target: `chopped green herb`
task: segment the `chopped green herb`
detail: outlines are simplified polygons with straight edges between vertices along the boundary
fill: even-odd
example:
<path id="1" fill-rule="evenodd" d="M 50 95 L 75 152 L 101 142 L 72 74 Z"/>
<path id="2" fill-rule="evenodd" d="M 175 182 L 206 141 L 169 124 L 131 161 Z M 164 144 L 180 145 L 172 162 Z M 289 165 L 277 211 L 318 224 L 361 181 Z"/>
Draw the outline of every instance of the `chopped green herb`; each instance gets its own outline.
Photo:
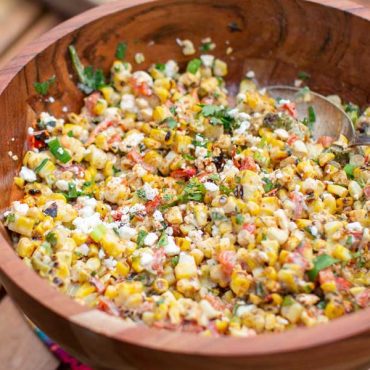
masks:
<path id="1" fill-rule="evenodd" d="M 93 229 L 89 236 L 96 242 L 98 242 L 102 240 L 105 235 L 107 231 L 107 230 L 104 224 L 99 224 Z"/>
<path id="2" fill-rule="evenodd" d="M 360 107 L 354 104 L 350 103 L 344 106 L 344 109 L 345 111 L 351 119 L 354 124 L 358 119 L 360 115 Z"/>
<path id="3" fill-rule="evenodd" d="M 169 117 L 165 119 L 165 121 L 170 129 L 172 129 L 176 128 L 177 124 L 177 122 L 174 118 L 170 117 Z"/>
<path id="4" fill-rule="evenodd" d="M 175 256 L 171 259 L 171 263 L 174 268 L 178 263 L 179 261 L 179 256 Z"/>
<path id="5" fill-rule="evenodd" d="M 311 132 L 313 131 L 314 125 L 316 121 L 316 114 L 314 108 L 311 106 L 309 106 L 308 109 L 308 123 L 307 125 Z"/>
<path id="6" fill-rule="evenodd" d="M 212 50 L 213 43 L 211 42 L 204 42 L 206 43 L 202 43 L 201 47 L 200 45 L 200 50 L 203 51 L 208 51 Z"/>
<path id="7" fill-rule="evenodd" d="M 237 216 L 236 214 L 236 222 L 238 225 L 242 225 L 244 222 L 244 216 L 242 214 L 238 214 Z"/>
<path id="8" fill-rule="evenodd" d="M 204 117 L 209 117 L 210 119 L 210 123 L 213 125 L 223 125 L 225 130 L 229 132 L 234 128 L 235 128 L 235 119 L 228 114 L 230 110 L 219 106 L 213 105 L 201 105 L 202 109 L 201 113 L 202 113 Z"/>
<path id="9" fill-rule="evenodd" d="M 73 131 L 71 130 L 70 131 L 69 130 L 67 134 L 69 137 L 73 137 Z"/>
<path id="10" fill-rule="evenodd" d="M 354 179 L 354 173 L 353 173 L 355 168 L 357 168 L 357 166 L 351 164 L 347 164 L 344 166 L 344 170 L 346 174 L 349 179 Z"/>
<path id="11" fill-rule="evenodd" d="M 214 174 L 210 174 L 212 175 L 208 176 L 208 179 L 214 181 L 220 181 L 220 177 L 218 173 L 217 175 L 216 173 Z"/>
<path id="12" fill-rule="evenodd" d="M 294 304 L 295 302 L 294 298 L 292 296 L 288 295 L 286 296 L 285 296 L 283 301 L 282 304 L 283 307 L 288 306 L 290 306 Z"/>
<path id="13" fill-rule="evenodd" d="M 97 90 L 105 85 L 105 78 L 102 70 L 98 69 L 94 70 L 92 66 L 84 67 L 79 58 L 76 50 L 72 44 L 69 47 L 70 54 L 72 61 L 72 63 L 79 79 L 79 83 L 78 86 L 84 93 L 89 94 L 95 90 Z"/>
<path id="14" fill-rule="evenodd" d="M 144 241 L 146 237 L 149 234 L 144 230 L 140 230 L 138 234 L 137 241 L 138 247 L 140 248 L 144 246 Z"/>
<path id="15" fill-rule="evenodd" d="M 146 193 L 144 189 L 138 189 L 136 192 L 137 196 L 141 199 L 145 201 L 147 201 Z"/>
<path id="16" fill-rule="evenodd" d="M 11 223 L 15 221 L 15 214 L 11 213 L 6 216 L 6 221 L 7 223 Z"/>
<path id="17" fill-rule="evenodd" d="M 264 183 L 263 188 L 264 186 L 264 191 L 267 193 L 271 191 L 274 187 L 274 185 L 270 179 L 266 177 L 265 176 L 262 180 Z"/>
<path id="18" fill-rule="evenodd" d="M 175 115 L 176 115 L 176 106 L 174 105 L 172 105 L 169 109 L 172 114 Z"/>
<path id="19" fill-rule="evenodd" d="M 194 161 L 196 158 L 186 153 L 184 153 L 183 156 L 183 158 L 190 161 Z"/>
<path id="20" fill-rule="evenodd" d="M 56 76 L 55 75 L 43 82 L 35 82 L 34 85 L 35 91 L 39 94 L 43 95 L 43 96 L 47 95 L 48 92 L 50 87 L 54 84 L 56 80 Z"/>
<path id="21" fill-rule="evenodd" d="M 120 42 L 117 46 L 116 50 L 116 54 L 115 55 L 117 59 L 123 60 L 125 58 L 127 49 L 127 44 L 123 42 Z"/>
<path id="22" fill-rule="evenodd" d="M 316 306 L 318 308 L 324 310 L 326 306 L 326 302 L 324 301 L 319 301 Z"/>
<path id="23" fill-rule="evenodd" d="M 197 74 L 196 73 L 200 67 L 202 63 L 200 59 L 198 58 L 196 58 L 190 61 L 189 62 L 187 66 L 187 72 L 189 72 L 193 74 Z"/>
<path id="24" fill-rule="evenodd" d="M 211 212 L 211 217 L 212 221 L 221 221 L 226 219 L 226 217 L 221 213 L 217 212 L 213 211 L 215 212 Z"/>
<path id="25" fill-rule="evenodd" d="M 56 138 L 47 142 L 50 151 L 56 159 L 63 163 L 66 163 L 71 160 L 71 156 L 70 155 L 61 145 L 58 138 Z"/>
<path id="26" fill-rule="evenodd" d="M 298 91 L 297 96 L 299 98 L 303 98 L 307 96 L 311 91 L 309 87 L 306 86 L 302 88 Z"/>
<path id="27" fill-rule="evenodd" d="M 45 158 L 46 159 L 43 159 L 39 165 L 35 168 L 34 172 L 37 174 L 41 171 L 44 166 L 45 166 L 49 159 Z"/>
<path id="28" fill-rule="evenodd" d="M 336 259 L 327 254 L 322 254 L 315 258 L 316 259 L 312 262 L 314 263 L 314 267 L 310 270 L 308 271 L 308 275 L 311 281 L 314 281 L 320 271 L 340 261 Z"/>
<path id="29" fill-rule="evenodd" d="M 52 246 L 50 247 L 55 247 L 57 243 L 57 238 L 55 233 L 53 232 L 49 232 L 46 236 L 45 238 L 47 242 Z"/>
<path id="30" fill-rule="evenodd" d="M 161 63 L 157 63 L 156 65 L 155 63 L 155 68 L 160 71 L 163 72 L 165 71 L 165 64 Z"/>
<path id="31" fill-rule="evenodd" d="M 232 189 L 231 189 L 226 186 L 222 184 L 219 187 L 220 190 L 222 194 L 228 195 L 232 193 L 233 192 Z"/>
<path id="32" fill-rule="evenodd" d="M 168 237 L 166 233 L 164 231 L 161 235 L 161 236 L 158 242 L 158 246 L 161 247 L 166 246 L 168 243 Z"/>
<path id="33" fill-rule="evenodd" d="M 308 73 L 303 71 L 299 71 L 301 72 L 298 72 L 298 77 L 299 79 L 304 81 L 310 79 L 311 77 L 312 76 Z"/>

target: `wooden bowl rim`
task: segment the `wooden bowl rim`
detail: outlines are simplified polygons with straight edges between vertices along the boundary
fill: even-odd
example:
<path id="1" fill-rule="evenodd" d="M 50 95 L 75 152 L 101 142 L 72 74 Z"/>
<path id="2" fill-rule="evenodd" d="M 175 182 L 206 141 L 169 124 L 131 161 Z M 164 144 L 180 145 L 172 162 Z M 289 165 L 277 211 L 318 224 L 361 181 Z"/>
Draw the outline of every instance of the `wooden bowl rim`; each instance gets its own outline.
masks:
<path id="1" fill-rule="evenodd" d="M 33 299 L 60 318 L 64 319 L 83 329 L 111 338 L 120 342 L 161 351 L 204 356 L 257 356 L 275 353 L 290 352 L 325 345 L 370 331 L 370 308 L 337 319 L 329 323 L 310 328 L 299 328 L 281 333 L 264 334 L 248 338 L 226 337 L 211 338 L 192 334 L 175 332 L 147 327 L 143 325 L 127 325 L 120 319 L 120 324 L 111 316 L 103 312 L 88 308 L 79 304 L 64 294 L 60 293 L 36 273 L 25 265 L 15 253 L 10 242 L 0 233 L 0 271 L 3 275 L 5 282 L 8 280 L 25 294 Z M 98 19 L 129 8 L 158 3 L 172 4 L 184 2 L 181 0 L 121 0 L 116 2 L 105 4 L 87 11 L 60 24 L 25 48 L 21 54 L 13 59 L 7 66 L 0 71 L 0 93 L 1 95 L 9 84 L 22 69 L 28 63 L 46 48 L 72 32 Z M 339 5 L 336 0 L 301 0 L 306 2 L 343 11 L 370 21 L 370 9 L 350 1 Z"/>

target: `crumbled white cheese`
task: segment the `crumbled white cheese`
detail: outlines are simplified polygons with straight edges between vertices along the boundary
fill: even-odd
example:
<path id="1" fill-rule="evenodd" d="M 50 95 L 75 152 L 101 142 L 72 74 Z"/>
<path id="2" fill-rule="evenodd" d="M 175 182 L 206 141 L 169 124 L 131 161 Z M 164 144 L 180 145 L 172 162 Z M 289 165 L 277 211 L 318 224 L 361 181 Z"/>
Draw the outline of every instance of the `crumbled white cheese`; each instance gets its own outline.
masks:
<path id="1" fill-rule="evenodd" d="M 168 236 L 167 239 L 167 245 L 164 246 L 164 250 L 165 252 L 168 256 L 172 256 L 176 255 L 180 253 L 180 249 L 176 244 L 174 239 L 172 236 Z"/>
<path id="2" fill-rule="evenodd" d="M 307 147 L 306 146 L 303 141 L 299 140 L 297 140 L 293 143 L 292 148 L 296 155 L 307 155 L 308 153 Z"/>
<path id="3" fill-rule="evenodd" d="M 97 226 L 103 222 L 100 219 L 100 215 L 99 213 L 95 213 L 90 216 L 86 217 L 82 217 L 80 216 L 75 218 L 72 223 L 76 227 L 76 231 L 79 232 L 88 234 L 89 233 Z"/>
<path id="4" fill-rule="evenodd" d="M 155 210 L 153 214 L 153 218 L 157 221 L 159 222 L 164 221 L 163 215 L 162 214 L 159 210 Z"/>
<path id="5" fill-rule="evenodd" d="M 104 260 L 104 264 L 107 268 L 111 270 L 112 269 L 114 269 L 117 264 L 117 261 L 112 257 L 110 257 Z"/>
<path id="6" fill-rule="evenodd" d="M 242 305 L 238 306 L 237 310 L 236 311 L 236 316 L 240 317 L 244 315 L 244 314 L 248 314 L 253 312 L 256 311 L 257 307 L 255 305 L 251 304 L 249 305 Z"/>
<path id="7" fill-rule="evenodd" d="M 85 244 L 83 244 L 76 248 L 76 251 L 80 253 L 81 255 L 86 256 L 89 254 L 89 247 L 88 245 L 84 243 Z"/>
<path id="8" fill-rule="evenodd" d="M 250 126 L 250 122 L 248 121 L 242 121 L 240 124 L 239 128 L 235 129 L 234 132 L 235 133 L 239 135 L 243 134 L 244 133 L 248 130 Z"/>
<path id="9" fill-rule="evenodd" d="M 153 246 L 156 242 L 158 239 L 158 235 L 157 237 L 156 233 L 151 232 L 147 234 L 144 240 L 144 244 L 148 246 Z"/>
<path id="10" fill-rule="evenodd" d="M 121 110 L 125 112 L 136 113 L 137 111 L 136 103 L 135 100 L 135 96 L 131 94 L 123 94 L 121 99 L 120 106 Z"/>
<path id="11" fill-rule="evenodd" d="M 154 260 L 153 254 L 147 251 L 141 253 L 140 260 L 140 265 L 146 269 L 150 269 L 152 264 Z"/>
<path id="12" fill-rule="evenodd" d="M 55 183 L 55 185 L 59 190 L 64 191 L 68 191 L 69 187 L 69 183 L 65 180 L 57 180 Z"/>
<path id="13" fill-rule="evenodd" d="M 28 182 L 32 182 L 36 181 L 37 177 L 34 171 L 24 166 L 22 166 L 20 173 L 20 177 L 24 179 L 24 180 Z"/>
<path id="14" fill-rule="evenodd" d="M 136 63 L 139 64 L 143 63 L 145 61 L 145 57 L 143 53 L 139 52 L 140 53 L 136 53 L 134 58 Z"/>
<path id="15" fill-rule="evenodd" d="M 174 77 L 179 70 L 179 68 L 176 62 L 172 60 L 169 60 L 165 65 L 165 71 L 164 71 L 166 76 L 172 78 Z"/>
<path id="16" fill-rule="evenodd" d="M 98 253 L 98 255 L 99 259 L 103 259 L 105 256 L 106 255 L 104 250 L 102 249 L 100 249 Z"/>
<path id="17" fill-rule="evenodd" d="M 140 203 L 136 204 L 129 209 L 129 213 L 132 214 L 138 213 L 141 212 L 145 212 L 146 210 L 145 206 L 142 204 L 138 204 Z"/>
<path id="18" fill-rule="evenodd" d="M 212 67 L 214 60 L 214 56 L 212 55 L 201 55 L 200 58 L 202 62 L 205 67 Z"/>
<path id="19" fill-rule="evenodd" d="M 24 203 L 20 203 L 19 201 L 15 201 L 14 203 L 13 201 L 13 207 L 15 211 L 16 212 L 22 215 L 26 215 L 29 209 L 29 207 L 28 205 Z"/>
<path id="20" fill-rule="evenodd" d="M 363 229 L 362 225 L 358 222 L 351 222 L 353 223 L 349 223 L 346 225 L 346 229 L 350 231 L 351 232 L 360 231 L 364 230 Z"/>
<path id="21" fill-rule="evenodd" d="M 286 140 L 289 138 L 289 134 L 285 129 L 281 129 L 279 128 L 274 131 L 277 136 L 281 139 Z"/>
<path id="22" fill-rule="evenodd" d="M 121 238 L 125 240 L 129 240 L 137 234 L 136 229 L 126 225 L 122 225 L 124 226 L 119 227 L 118 231 Z"/>
<path id="23" fill-rule="evenodd" d="M 158 194 L 158 190 L 154 188 L 153 188 L 149 185 L 151 184 L 145 183 L 143 187 L 143 189 L 145 193 L 146 198 L 149 200 L 153 200 Z"/>
<path id="24" fill-rule="evenodd" d="M 255 72 L 253 70 L 249 70 L 246 74 L 246 76 L 248 79 L 252 79 L 255 78 Z"/>
<path id="25" fill-rule="evenodd" d="M 215 184 L 211 182 L 205 182 L 204 185 L 206 190 L 212 192 L 218 191 L 219 189 L 219 187 Z"/>
<path id="26" fill-rule="evenodd" d="M 149 84 L 148 85 L 149 87 L 153 86 L 153 80 L 151 76 L 146 72 L 142 71 L 137 71 L 133 73 L 133 77 L 139 85 L 143 83 Z"/>

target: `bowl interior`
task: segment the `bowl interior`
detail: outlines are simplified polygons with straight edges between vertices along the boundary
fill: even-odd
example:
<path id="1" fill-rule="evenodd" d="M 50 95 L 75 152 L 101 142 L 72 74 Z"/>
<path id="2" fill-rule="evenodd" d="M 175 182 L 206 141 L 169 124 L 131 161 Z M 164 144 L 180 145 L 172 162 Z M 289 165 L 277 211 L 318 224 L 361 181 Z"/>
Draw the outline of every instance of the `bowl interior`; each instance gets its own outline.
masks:
<path id="1" fill-rule="evenodd" d="M 78 111 L 82 103 L 83 96 L 77 87 L 73 70 L 68 54 L 68 45 L 74 44 L 84 64 L 102 68 L 107 75 L 114 59 L 117 44 L 122 41 L 128 43 L 127 60 L 132 62 L 136 52 L 144 52 L 145 62 L 140 65 L 133 64 L 135 69 L 143 69 L 154 63 L 162 63 L 172 58 L 184 66 L 191 57 L 185 57 L 176 42 L 176 38 L 192 40 L 198 47 L 204 37 L 211 37 L 217 47 L 212 53 L 228 62 L 229 70 L 227 81 L 229 88 L 236 91 L 237 83 L 248 70 L 253 70 L 261 85 L 292 84 L 301 70 L 310 74 L 309 86 L 314 90 L 323 94 L 338 94 L 346 100 L 362 105 L 370 102 L 370 21 L 329 6 L 342 2 L 326 1 L 328 6 L 301 0 L 213 0 L 163 0 L 159 1 L 141 0 L 124 0 L 92 11 L 73 19 L 51 31 L 40 40 L 33 43 L 0 74 L 0 116 L 3 129 L 0 138 L 3 159 L 0 163 L 0 208 L 6 208 L 12 199 L 18 197 L 19 193 L 12 184 L 14 175 L 20 165 L 26 142 L 27 130 L 40 112 L 45 111 L 60 117 L 66 116 L 66 108 L 69 112 Z M 56 82 L 49 91 L 56 101 L 37 96 L 32 85 L 36 81 L 43 81 L 55 74 Z M 8 268 L 9 287 L 15 280 Z M 8 150 L 17 155 L 20 160 L 13 160 L 8 154 Z M 233 53 L 226 55 L 226 48 L 233 47 Z M 32 276 L 23 268 L 23 278 Z M 14 254 L 13 266 L 20 263 Z M 347 319 L 345 327 L 349 330 L 351 326 Z M 10 261 L 13 257 L 7 254 L 5 259 Z M 241 344 L 235 347 L 242 352 Z M 24 289 L 19 282 L 17 289 Z M 343 1 L 343 8 L 349 7 Z M 362 320 L 357 318 L 356 325 Z M 25 284 L 31 290 L 31 284 Z M 369 328 L 369 310 L 367 316 Z M 312 344 L 316 340 L 312 335 Z"/>

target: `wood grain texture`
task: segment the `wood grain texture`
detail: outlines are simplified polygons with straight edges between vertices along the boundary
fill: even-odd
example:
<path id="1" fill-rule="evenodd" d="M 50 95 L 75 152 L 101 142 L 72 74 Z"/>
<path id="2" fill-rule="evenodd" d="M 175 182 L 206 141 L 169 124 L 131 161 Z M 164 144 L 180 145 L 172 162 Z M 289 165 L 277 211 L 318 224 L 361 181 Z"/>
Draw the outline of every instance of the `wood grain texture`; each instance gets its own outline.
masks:
<path id="1" fill-rule="evenodd" d="M 367 8 L 357 1 L 337 0 L 306 1 L 300 0 L 162 0 L 158 1 L 138 0 L 125 0 L 94 9 L 62 24 L 25 49 L 22 54 L 0 73 L 0 116 L 4 129 L 0 138 L 2 153 L 12 150 L 21 157 L 26 136 L 26 129 L 39 112 L 46 110 L 59 115 L 65 105 L 70 111 L 79 109 L 83 96 L 69 75 L 73 72 L 67 53 L 67 46 L 73 42 L 84 62 L 109 70 L 117 43 L 123 40 L 129 42 L 128 59 L 132 60 L 135 53 L 140 51 L 145 53 L 147 65 L 172 58 L 184 65 L 187 60 L 175 42 L 176 37 L 192 39 L 197 45 L 203 37 L 210 36 L 217 43 L 216 54 L 229 62 L 228 86 L 233 88 L 240 77 L 249 69 L 253 69 L 262 84 L 291 84 L 300 70 L 312 74 L 311 88 L 324 94 L 336 93 L 359 104 L 370 103 L 370 15 Z M 264 334 L 255 338 L 208 338 L 182 333 L 171 332 L 124 324 L 116 325 L 106 315 L 79 305 L 66 296 L 59 294 L 18 259 L 2 233 L 0 237 L 0 278 L 10 294 L 33 321 L 50 336 L 82 360 L 102 369 L 183 370 L 191 368 L 195 370 L 211 369 L 220 370 L 253 369 L 367 369 L 370 362 L 370 309 L 335 320 L 329 324 L 309 329 L 299 329 L 281 334 Z M 0 166 L 1 207 L 6 207 L 12 197 L 16 196 L 12 189 L 12 178 L 19 164 L 4 156 Z M 55 74 L 58 78 L 51 91 L 57 102 L 51 104 L 35 95 L 32 87 L 34 80 L 45 79 Z M 225 57 L 226 41 L 235 49 L 234 53 Z M 230 32 L 229 22 L 236 22 L 241 32 Z"/>
<path id="2" fill-rule="evenodd" d="M 58 362 L 56 359 L 40 341 L 30 328 L 23 315 L 15 306 L 9 297 L 5 297 L 0 303 L 0 364 L 0 368 L 8 370 L 53 370 L 58 368 Z"/>

